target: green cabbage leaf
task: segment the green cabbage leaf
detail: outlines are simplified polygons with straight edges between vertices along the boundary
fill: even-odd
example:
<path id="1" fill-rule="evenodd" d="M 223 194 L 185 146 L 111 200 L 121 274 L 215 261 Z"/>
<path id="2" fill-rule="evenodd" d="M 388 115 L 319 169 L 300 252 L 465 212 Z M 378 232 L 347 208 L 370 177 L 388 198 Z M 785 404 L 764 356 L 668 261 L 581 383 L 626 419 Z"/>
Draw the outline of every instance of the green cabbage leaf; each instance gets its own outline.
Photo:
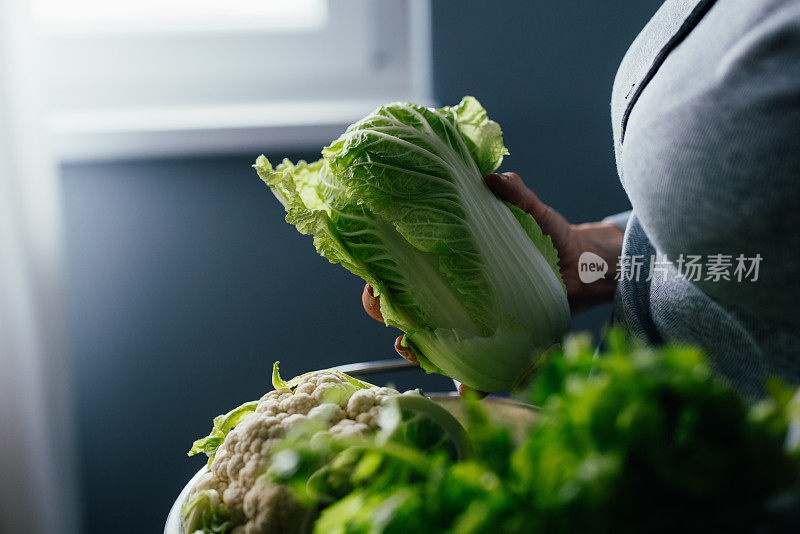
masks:
<path id="1" fill-rule="evenodd" d="M 302 233 L 313 235 L 317 251 L 333 263 L 338 263 L 371 284 L 379 298 L 385 324 L 403 329 L 406 341 L 426 371 L 445 374 L 481 391 L 506 391 L 514 388 L 533 370 L 543 354 L 559 342 L 568 329 L 570 314 L 555 247 L 530 215 L 495 198 L 482 179 L 498 168 L 507 152 L 499 125 L 490 119 L 476 99 L 467 96 L 457 106 L 432 109 L 405 102 L 385 105 L 351 126 L 322 152 L 322 158 L 314 163 L 284 161 L 276 168 L 262 155 L 253 167 L 286 208 L 286 220 Z"/>

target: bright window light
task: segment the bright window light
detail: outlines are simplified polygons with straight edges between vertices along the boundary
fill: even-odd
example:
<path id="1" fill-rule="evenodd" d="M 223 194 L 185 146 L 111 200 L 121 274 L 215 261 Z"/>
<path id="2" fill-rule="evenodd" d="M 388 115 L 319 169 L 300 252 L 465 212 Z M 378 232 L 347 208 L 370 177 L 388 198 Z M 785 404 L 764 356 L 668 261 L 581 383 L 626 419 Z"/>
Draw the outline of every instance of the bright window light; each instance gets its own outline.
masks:
<path id="1" fill-rule="evenodd" d="M 112 0 L 30 0 L 33 17 L 36 23 L 45 30 L 60 33 L 107 33 L 130 32 L 260 30 L 287 32 L 317 30 L 326 24 L 328 16 L 328 0 Z"/>
<path id="2" fill-rule="evenodd" d="M 36 50 L 48 128 L 56 155 L 63 160 L 124 158 L 253 151 L 306 149 L 324 144 L 379 104 L 400 99 L 431 104 L 429 0 L 18 0 L 19 4 L 33 10 Z"/>

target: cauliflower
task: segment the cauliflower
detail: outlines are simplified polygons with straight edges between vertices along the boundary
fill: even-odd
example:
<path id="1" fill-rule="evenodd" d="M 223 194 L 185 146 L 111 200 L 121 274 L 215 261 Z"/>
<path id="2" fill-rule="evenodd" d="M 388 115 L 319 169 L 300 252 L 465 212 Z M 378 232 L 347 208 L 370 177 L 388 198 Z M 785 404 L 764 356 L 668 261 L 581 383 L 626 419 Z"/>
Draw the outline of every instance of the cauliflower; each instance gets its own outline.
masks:
<path id="1" fill-rule="evenodd" d="M 274 453 L 293 428 L 307 428 L 308 422 L 316 426 L 317 430 L 338 437 L 356 437 L 372 435 L 377 429 L 380 407 L 387 399 L 400 394 L 396 389 L 373 386 L 336 371 L 324 370 L 306 374 L 287 382 L 280 379 L 276 362 L 273 378 L 274 390 L 267 393 L 256 403 L 248 403 L 223 416 L 216 418 L 211 435 L 196 442 L 190 453 L 204 452 L 210 456 L 210 468 L 194 487 L 192 495 L 219 495 L 228 520 L 235 526 L 230 532 L 234 534 L 300 533 L 309 523 L 297 519 L 309 515 L 291 488 L 271 482 L 264 474 Z M 183 521 L 186 532 L 204 532 L 203 527 Z M 218 502 L 207 498 L 205 502 Z"/>

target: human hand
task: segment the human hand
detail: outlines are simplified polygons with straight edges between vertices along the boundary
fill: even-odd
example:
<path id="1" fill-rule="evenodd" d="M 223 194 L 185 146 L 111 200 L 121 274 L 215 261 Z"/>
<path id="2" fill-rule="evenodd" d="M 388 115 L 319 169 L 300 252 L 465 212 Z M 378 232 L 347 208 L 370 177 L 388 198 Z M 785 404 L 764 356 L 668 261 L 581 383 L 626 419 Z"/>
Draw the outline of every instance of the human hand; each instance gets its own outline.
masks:
<path id="1" fill-rule="evenodd" d="M 614 275 L 621 250 L 624 232 L 614 224 L 601 222 L 573 225 L 557 212 L 545 204 L 525 185 L 517 174 L 509 172 L 500 174 L 494 173 L 485 177 L 486 184 L 497 197 L 514 205 L 533 216 L 545 234 L 550 235 L 559 256 L 559 266 L 567 291 L 568 300 L 573 313 L 612 299 L 616 286 Z M 604 278 L 589 284 L 582 282 L 578 275 L 579 256 L 586 251 L 595 253 L 609 263 L 609 270 Z M 374 295 L 371 286 L 367 283 L 362 294 L 362 303 L 365 310 L 371 317 L 383 322 L 379 298 Z M 402 345 L 403 335 L 396 337 L 394 346 L 399 355 L 416 364 L 417 360 L 411 349 Z M 470 388 L 460 385 L 459 393 L 464 395 Z M 477 392 L 482 397 L 487 393 Z"/>

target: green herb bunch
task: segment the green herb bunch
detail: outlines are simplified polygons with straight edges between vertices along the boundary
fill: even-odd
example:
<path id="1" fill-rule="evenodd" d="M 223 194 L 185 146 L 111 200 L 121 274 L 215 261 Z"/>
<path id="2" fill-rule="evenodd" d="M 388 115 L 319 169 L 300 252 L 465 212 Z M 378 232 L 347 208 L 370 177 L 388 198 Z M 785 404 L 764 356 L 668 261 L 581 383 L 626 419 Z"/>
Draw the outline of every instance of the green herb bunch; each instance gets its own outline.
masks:
<path id="1" fill-rule="evenodd" d="M 746 402 L 730 388 L 714 378 L 701 350 L 679 346 L 649 348 L 630 341 L 617 331 L 608 334 L 605 351 L 597 355 L 586 337 L 570 337 L 563 349 L 550 354 L 520 398 L 541 407 L 537 425 L 519 442 L 510 429 L 494 424 L 477 399 L 466 400 L 471 456 L 457 460 L 445 451 L 421 450 L 416 444 L 400 440 L 378 441 L 347 446 L 324 440 L 297 440 L 276 456 L 269 474 L 282 483 L 287 483 L 322 511 L 314 526 L 314 533 L 363 534 L 420 532 L 466 534 L 492 532 L 500 533 L 711 532 L 797 532 L 800 453 L 787 445 L 790 423 L 800 419 L 800 397 L 776 382 L 767 384 L 768 396 L 756 404 Z"/>

